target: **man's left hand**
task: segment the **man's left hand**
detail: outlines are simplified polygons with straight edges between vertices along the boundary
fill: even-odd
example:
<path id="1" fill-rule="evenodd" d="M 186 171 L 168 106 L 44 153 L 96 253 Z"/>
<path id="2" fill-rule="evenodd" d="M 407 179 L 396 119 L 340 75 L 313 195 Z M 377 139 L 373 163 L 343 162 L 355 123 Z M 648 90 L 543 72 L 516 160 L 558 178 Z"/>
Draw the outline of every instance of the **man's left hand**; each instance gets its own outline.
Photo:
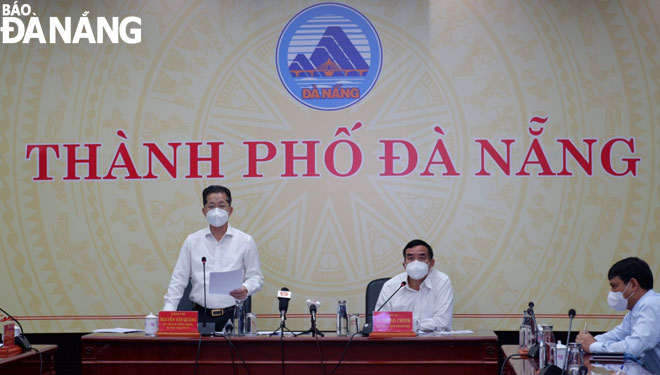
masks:
<path id="1" fill-rule="evenodd" d="M 237 300 L 244 300 L 246 299 L 248 295 L 248 291 L 246 287 L 242 286 L 241 288 L 230 291 L 230 296 L 231 296 Z"/>
<path id="2" fill-rule="evenodd" d="M 590 333 L 586 332 L 587 333 L 579 333 L 576 338 L 576 342 L 581 344 L 582 349 L 586 352 L 589 352 L 590 345 L 596 341 L 592 335 Z"/>

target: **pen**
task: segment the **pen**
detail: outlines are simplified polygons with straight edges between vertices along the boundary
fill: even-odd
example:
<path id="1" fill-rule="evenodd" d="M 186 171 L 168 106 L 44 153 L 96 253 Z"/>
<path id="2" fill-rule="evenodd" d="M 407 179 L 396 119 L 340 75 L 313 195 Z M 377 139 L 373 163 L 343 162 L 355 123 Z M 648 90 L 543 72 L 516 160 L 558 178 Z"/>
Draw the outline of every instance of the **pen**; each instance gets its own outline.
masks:
<path id="1" fill-rule="evenodd" d="M 587 333 L 587 330 L 588 324 L 586 321 L 584 325 L 583 333 Z"/>
<path id="2" fill-rule="evenodd" d="M 616 373 L 616 375 L 620 375 L 622 373 L 624 366 L 622 363 L 619 369 Z"/>

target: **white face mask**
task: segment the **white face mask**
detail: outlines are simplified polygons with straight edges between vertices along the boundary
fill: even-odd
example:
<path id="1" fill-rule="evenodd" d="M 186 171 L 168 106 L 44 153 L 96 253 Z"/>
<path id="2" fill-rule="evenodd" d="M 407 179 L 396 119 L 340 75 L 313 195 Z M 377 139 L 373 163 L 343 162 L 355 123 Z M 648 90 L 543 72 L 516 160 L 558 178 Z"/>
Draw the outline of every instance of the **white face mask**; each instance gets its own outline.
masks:
<path id="1" fill-rule="evenodd" d="M 624 298 L 623 294 L 626 290 L 629 284 L 629 282 L 622 292 L 617 292 L 609 291 L 607 301 L 610 307 L 617 311 L 625 311 L 627 307 L 628 298 Z"/>
<path id="2" fill-rule="evenodd" d="M 206 215 L 207 220 L 210 225 L 214 227 L 220 227 L 227 223 L 229 215 L 227 211 L 219 208 L 215 208 L 208 211 Z"/>
<path id="3" fill-rule="evenodd" d="M 414 280 L 419 280 L 425 277 L 428 273 L 429 268 L 428 264 L 420 261 L 414 260 L 416 261 L 411 262 L 406 265 L 406 271 L 409 277 Z"/>

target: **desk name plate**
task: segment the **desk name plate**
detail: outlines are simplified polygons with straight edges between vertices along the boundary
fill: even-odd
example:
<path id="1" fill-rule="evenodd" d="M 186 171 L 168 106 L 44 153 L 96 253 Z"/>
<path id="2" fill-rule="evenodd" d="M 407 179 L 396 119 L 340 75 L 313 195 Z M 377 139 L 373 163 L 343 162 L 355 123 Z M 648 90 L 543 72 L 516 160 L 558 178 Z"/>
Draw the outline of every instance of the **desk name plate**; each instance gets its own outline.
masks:
<path id="1" fill-rule="evenodd" d="M 159 314 L 157 336 L 195 336 L 199 335 L 198 328 L 198 315 L 197 311 L 160 311 Z"/>

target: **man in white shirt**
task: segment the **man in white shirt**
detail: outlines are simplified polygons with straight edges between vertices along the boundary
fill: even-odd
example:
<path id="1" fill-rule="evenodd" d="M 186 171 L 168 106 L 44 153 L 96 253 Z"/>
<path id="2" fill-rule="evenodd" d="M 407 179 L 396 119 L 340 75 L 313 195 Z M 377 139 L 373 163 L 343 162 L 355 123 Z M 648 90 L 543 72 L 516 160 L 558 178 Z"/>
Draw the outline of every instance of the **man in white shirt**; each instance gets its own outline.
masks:
<path id="1" fill-rule="evenodd" d="M 171 278 L 167 293 L 164 297 L 164 311 L 175 311 L 190 278 L 192 285 L 190 296 L 194 309 L 199 312 L 199 321 L 201 322 L 205 313 L 207 322 L 215 323 L 217 331 L 221 329 L 232 316 L 236 300 L 244 300 L 261 289 L 264 279 L 261 270 L 256 244 L 251 236 L 231 226 L 228 220 L 233 211 L 231 193 L 225 186 L 212 185 L 203 190 L 203 205 L 202 212 L 207 219 L 209 226 L 189 235 L 184 242 Z M 226 295 L 208 293 L 209 277 L 210 272 L 222 272 L 242 269 L 244 274 L 242 286 Z M 204 277 L 206 277 L 207 292 L 206 299 L 206 310 L 204 306 Z M 203 272 L 202 257 L 206 257 L 206 276 Z"/>
<path id="2" fill-rule="evenodd" d="M 619 261 L 612 266 L 608 272 L 608 277 L 611 290 L 608 295 L 608 303 L 613 309 L 621 311 L 630 310 L 624 317 L 622 323 L 610 331 L 594 337 L 590 334 L 585 332 L 579 334 L 576 339 L 585 351 L 593 353 L 624 353 L 638 357 L 646 369 L 655 374 L 660 374 L 660 294 L 653 291 L 653 276 L 649 266 L 645 261 L 635 257 L 631 257 Z"/>
<path id="3" fill-rule="evenodd" d="M 423 331 L 437 331 L 451 330 L 453 310 L 453 292 L 451 281 L 447 275 L 433 268 L 435 263 L 431 246 L 422 240 L 416 239 L 405 245 L 403 252 L 403 268 L 407 271 L 393 277 L 384 284 L 376 305 L 376 310 L 382 306 L 381 311 L 412 311 L 416 328 Z M 407 284 L 397 292 L 396 292 L 404 280 Z M 393 294 L 395 295 L 386 303 L 385 303 Z"/>

